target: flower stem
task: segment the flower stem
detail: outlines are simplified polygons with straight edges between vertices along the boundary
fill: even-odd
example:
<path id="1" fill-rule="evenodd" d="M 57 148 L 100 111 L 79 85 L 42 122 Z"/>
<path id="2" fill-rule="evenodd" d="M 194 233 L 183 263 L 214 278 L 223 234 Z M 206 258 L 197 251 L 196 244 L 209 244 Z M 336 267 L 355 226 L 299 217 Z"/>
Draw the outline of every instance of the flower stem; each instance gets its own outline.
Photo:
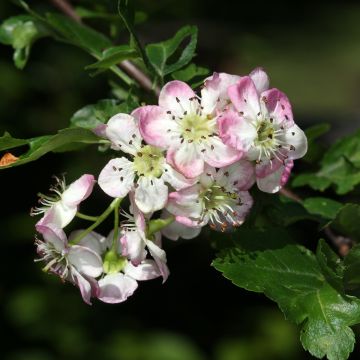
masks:
<path id="1" fill-rule="evenodd" d="M 115 252 L 116 252 L 117 248 L 117 241 L 119 233 L 119 207 L 120 203 L 117 203 L 114 208 L 114 231 L 112 245 L 111 250 Z"/>
<path id="2" fill-rule="evenodd" d="M 149 237 L 155 233 L 159 231 L 170 224 L 174 221 L 175 221 L 175 217 L 174 216 L 170 216 L 170 217 L 163 219 L 159 219 L 151 220 L 149 223 L 147 234 Z"/>
<path id="3" fill-rule="evenodd" d="M 113 212 L 116 207 L 118 208 L 122 200 L 122 198 L 115 198 L 106 210 L 99 216 L 95 222 L 71 241 L 71 244 L 74 245 L 78 243 L 87 235 L 94 229 L 98 226 Z"/>
<path id="4" fill-rule="evenodd" d="M 77 211 L 76 216 L 82 219 L 95 222 L 100 217 L 96 216 L 92 216 L 84 214 L 79 212 L 78 212 Z"/>

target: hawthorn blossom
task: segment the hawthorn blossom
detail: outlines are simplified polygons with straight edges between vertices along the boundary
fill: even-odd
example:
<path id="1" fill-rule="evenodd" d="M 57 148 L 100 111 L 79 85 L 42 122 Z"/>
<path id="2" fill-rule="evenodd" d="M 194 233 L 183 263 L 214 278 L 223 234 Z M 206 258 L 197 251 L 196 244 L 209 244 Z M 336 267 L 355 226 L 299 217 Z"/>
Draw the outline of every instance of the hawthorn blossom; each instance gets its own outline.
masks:
<path id="1" fill-rule="evenodd" d="M 134 293 L 138 286 L 138 281 L 150 280 L 161 276 L 159 269 L 154 260 L 148 259 L 143 260 L 136 267 L 131 263 L 127 257 L 122 255 L 122 248 L 123 244 L 120 243 L 120 238 L 114 240 L 114 230 L 112 230 L 106 238 L 96 232 L 92 232 L 88 234 L 81 240 L 79 244 L 88 248 L 97 253 L 99 256 L 104 258 L 104 272 L 100 279 L 97 280 L 98 284 L 98 290 L 96 297 L 100 300 L 106 303 L 119 303 L 123 302 Z M 116 252 L 113 255 L 113 262 L 112 266 L 105 267 L 108 260 L 107 255 L 111 250 L 113 241 L 117 242 Z M 76 237 L 82 230 L 74 231 L 70 236 L 69 240 Z"/>
<path id="2" fill-rule="evenodd" d="M 186 83 L 179 81 L 171 81 L 162 88 L 159 97 L 159 106 L 143 106 L 135 110 L 133 114 L 139 121 L 140 132 L 147 143 L 167 150 L 167 162 L 188 178 L 195 178 L 203 173 L 205 164 L 215 167 L 223 167 L 233 163 L 239 159 L 241 155 L 239 151 L 223 143 L 219 137 L 217 124 L 218 96 L 214 96 L 214 90 L 203 89 L 201 101 L 194 92 Z"/>
<path id="3" fill-rule="evenodd" d="M 174 188 L 178 190 L 193 184 L 193 182 L 187 179 L 176 171 L 167 163 L 162 150 L 154 146 L 142 144 L 142 137 L 139 131 L 137 119 L 130 115 L 124 114 L 117 114 L 110 119 L 107 125 L 103 125 L 96 131 L 111 140 L 112 148 L 116 150 L 120 150 L 130 155 L 131 160 L 125 157 L 116 158 L 109 161 L 99 175 L 99 185 L 105 193 L 113 197 L 125 197 L 131 190 L 135 189 L 135 201 L 137 206 L 145 213 L 150 213 L 161 209 L 165 206 L 168 195 L 168 183 Z"/>
<path id="4" fill-rule="evenodd" d="M 176 216 L 176 221 L 188 226 L 197 227 L 201 227 L 209 223 L 212 228 L 224 231 L 230 228 L 240 226 L 244 221 L 254 201 L 247 190 L 253 184 L 253 175 L 251 171 L 251 164 L 246 161 L 240 161 L 232 165 L 217 170 L 210 167 L 206 167 L 205 172 L 200 178 L 198 183 L 188 188 L 170 194 L 168 203 L 166 209 L 171 213 Z"/>
<path id="5" fill-rule="evenodd" d="M 259 68 L 255 74 L 254 72 L 249 76 L 241 77 L 237 83 L 228 87 L 228 95 L 235 109 L 228 109 L 219 119 L 218 123 L 221 139 L 228 145 L 242 153 L 243 157 L 256 163 L 255 170 L 257 184 L 260 190 L 271 193 L 276 192 L 285 184 L 290 174 L 294 159 L 303 157 L 307 150 L 307 140 L 303 131 L 294 123 L 291 105 L 286 95 L 277 89 L 268 89 L 268 76 Z"/>
<path id="6" fill-rule="evenodd" d="M 154 234 L 152 239 L 149 239 L 146 233 L 146 220 L 144 214 L 141 212 L 136 203 L 134 194 L 130 193 L 131 214 L 124 212 L 121 213 L 128 219 L 122 223 L 121 237 L 120 242 L 122 246 L 122 255 L 128 257 L 133 265 L 137 266 L 147 257 L 147 248 L 155 261 L 163 278 L 163 282 L 165 282 L 170 274 L 166 264 L 167 260 L 165 251 L 161 247 L 161 235 L 159 232 Z"/>
<path id="7" fill-rule="evenodd" d="M 70 245 L 63 230 L 53 224 L 41 225 L 36 226 L 37 231 L 43 236 L 43 240 L 36 239 L 35 243 L 37 247 L 37 252 L 40 257 L 37 261 L 44 261 L 46 264 L 43 270 L 48 271 L 57 275 L 64 281 L 68 281 L 79 287 L 83 299 L 87 304 L 91 304 L 90 297 L 99 295 L 99 287 L 95 279 L 103 273 L 103 265 L 101 257 L 93 250 L 83 245 Z"/>
<path id="8" fill-rule="evenodd" d="M 54 196 L 46 196 L 44 195 L 39 199 L 40 207 L 33 208 L 31 211 L 32 216 L 41 214 L 45 214 L 36 225 L 43 225 L 52 224 L 61 228 L 63 228 L 71 222 L 75 216 L 80 203 L 90 196 L 95 182 L 94 175 L 85 174 L 67 187 L 64 180 L 57 179 L 57 185 L 50 189 L 54 194 Z"/>

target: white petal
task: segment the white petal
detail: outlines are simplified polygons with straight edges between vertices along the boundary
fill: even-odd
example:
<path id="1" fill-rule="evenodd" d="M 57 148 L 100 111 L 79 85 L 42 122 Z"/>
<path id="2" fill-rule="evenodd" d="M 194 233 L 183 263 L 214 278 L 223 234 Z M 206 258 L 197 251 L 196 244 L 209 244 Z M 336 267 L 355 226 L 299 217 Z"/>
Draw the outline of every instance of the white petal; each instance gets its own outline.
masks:
<path id="1" fill-rule="evenodd" d="M 306 154 L 307 150 L 307 139 L 305 133 L 296 125 L 294 125 L 288 129 L 285 134 L 283 141 L 287 144 L 292 145 L 293 147 L 288 153 L 289 158 L 292 159 L 298 159 L 302 157 Z"/>
<path id="2" fill-rule="evenodd" d="M 180 190 L 187 187 L 192 186 L 197 180 L 197 178 L 189 179 L 185 177 L 174 169 L 169 164 L 165 164 L 164 167 L 164 171 L 162 177 L 163 181 L 168 183 L 176 190 Z"/>
<path id="3" fill-rule="evenodd" d="M 44 225 L 37 223 L 36 225 L 36 229 L 43 237 L 45 241 L 52 244 L 56 250 L 60 251 L 64 250 L 67 245 L 67 240 L 66 235 L 63 230 L 58 227 L 57 227 L 52 224 L 48 224 Z"/>
<path id="4" fill-rule="evenodd" d="M 122 198 L 126 196 L 133 186 L 135 174 L 130 161 L 124 157 L 120 158 L 117 158 L 109 161 L 107 165 L 104 167 L 99 176 L 99 180 L 98 181 L 99 185 L 104 192 L 110 196 L 114 197 L 118 197 Z"/>
<path id="5" fill-rule="evenodd" d="M 90 249 L 96 253 L 101 256 L 105 251 L 106 249 L 106 238 L 100 234 L 96 233 L 97 232 L 92 231 L 83 238 L 82 237 L 81 241 L 77 244 L 83 246 Z M 85 230 L 81 229 L 80 230 L 76 230 L 72 232 L 69 236 L 69 242 L 71 243 L 73 239 L 74 239 Z"/>
<path id="6" fill-rule="evenodd" d="M 141 281 L 154 279 L 160 276 L 161 276 L 161 274 L 157 265 L 155 261 L 151 260 L 144 260 L 142 263 L 137 266 L 132 265 L 131 263 L 127 263 L 127 264 L 123 270 L 125 274 L 131 277 L 136 280 Z"/>
<path id="7" fill-rule="evenodd" d="M 139 129 L 137 120 L 133 116 L 126 114 L 117 114 L 110 119 L 107 124 L 106 133 L 107 138 L 112 142 L 112 146 L 114 149 L 123 151 L 123 152 L 135 155 L 137 151 L 140 147 L 142 140 Z"/>
<path id="8" fill-rule="evenodd" d="M 161 209 L 165 207 L 167 201 L 168 195 L 168 187 L 164 183 L 164 181 L 160 178 L 141 176 L 138 181 L 138 185 L 135 191 L 135 200 L 136 204 L 143 213 L 147 213 L 154 212 Z"/>
<path id="9" fill-rule="evenodd" d="M 100 275 L 103 271 L 103 264 L 100 256 L 95 252 L 83 246 L 76 245 L 71 246 L 67 255 L 68 260 L 79 272 L 83 274 L 94 278 Z"/>
<path id="10" fill-rule="evenodd" d="M 268 90 L 269 86 L 269 79 L 267 74 L 261 67 L 254 69 L 249 75 L 253 81 L 258 92 L 260 94 L 264 91 Z"/>
<path id="11" fill-rule="evenodd" d="M 177 170 L 185 176 L 189 178 L 194 178 L 198 176 L 203 172 L 204 166 L 204 161 L 202 155 L 197 147 L 194 143 L 188 144 L 190 143 L 185 143 L 173 152 L 173 162 Z"/>
<path id="12" fill-rule="evenodd" d="M 146 244 L 148 248 L 150 253 L 155 261 L 158 267 L 163 278 L 164 283 L 167 279 L 169 275 L 169 270 L 166 264 L 167 260 L 165 251 L 158 246 L 152 241 L 150 240 L 146 240 Z"/>
<path id="13" fill-rule="evenodd" d="M 50 209 L 46 211 L 44 215 L 36 225 L 42 225 L 46 226 L 50 224 L 56 227 L 63 228 L 67 226 L 71 222 L 75 216 L 77 211 L 77 206 L 73 207 L 69 207 L 65 205 L 60 201 L 53 205 Z"/>
<path id="14" fill-rule="evenodd" d="M 145 243 L 140 233 L 136 230 L 130 231 L 124 231 L 124 236 L 122 236 L 120 240 L 122 248 L 122 255 L 127 257 L 135 265 L 139 265 L 146 257 L 147 253 L 145 249 Z"/>
<path id="15" fill-rule="evenodd" d="M 74 182 L 62 193 L 61 198 L 61 203 L 65 206 L 70 207 L 75 207 L 80 204 L 80 202 L 84 201 L 91 193 L 93 189 L 95 182 L 94 176 L 89 174 L 85 174 Z"/>
<path id="16" fill-rule="evenodd" d="M 106 303 L 120 303 L 124 301 L 134 293 L 138 286 L 137 281 L 128 276 L 121 273 L 112 274 L 106 275 L 103 279 L 99 280 L 100 292 L 98 298 L 102 301 Z"/>
<path id="17" fill-rule="evenodd" d="M 73 280 L 77 286 L 78 286 L 81 293 L 83 299 L 85 303 L 91 305 L 91 297 L 95 291 L 95 294 L 97 290 L 92 287 L 97 287 L 95 283 L 96 282 L 91 282 L 79 273 L 76 269 L 72 268 L 71 272 Z"/>

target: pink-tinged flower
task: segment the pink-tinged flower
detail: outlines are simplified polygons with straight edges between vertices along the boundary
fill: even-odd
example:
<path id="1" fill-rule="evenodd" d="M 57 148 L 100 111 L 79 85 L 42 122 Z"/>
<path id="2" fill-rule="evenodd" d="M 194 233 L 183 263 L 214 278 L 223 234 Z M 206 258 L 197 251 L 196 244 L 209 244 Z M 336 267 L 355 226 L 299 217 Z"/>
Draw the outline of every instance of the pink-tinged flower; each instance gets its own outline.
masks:
<path id="1" fill-rule="evenodd" d="M 159 106 L 144 106 L 134 110 L 133 115 L 139 119 L 140 131 L 146 142 L 151 145 L 167 149 L 167 161 L 188 178 L 194 178 L 203 173 L 205 163 L 215 167 L 224 167 L 238 160 L 241 153 L 222 142 L 218 135 L 217 120 L 217 97 L 210 91 L 203 90 L 201 101 L 186 83 L 179 81 L 171 81 L 162 88 L 159 98 Z"/>
<path id="2" fill-rule="evenodd" d="M 243 190 L 245 186 L 251 186 L 253 174 L 243 170 L 248 166 L 247 162 L 241 161 L 227 167 L 222 168 L 217 171 L 213 168 L 207 166 L 205 173 L 200 176 L 199 182 L 191 187 L 170 194 L 168 204 L 166 209 L 172 214 L 176 216 L 177 221 L 187 226 L 200 227 L 210 223 L 210 227 L 224 231 L 232 227 L 240 226 L 244 221 L 252 205 L 253 201 L 248 191 Z M 243 173 L 246 178 L 241 180 L 238 175 Z"/>
<path id="3" fill-rule="evenodd" d="M 303 157 L 307 150 L 307 140 L 303 131 L 294 123 L 291 105 L 286 95 L 277 89 L 268 89 L 268 81 L 265 73 L 261 70 L 257 70 L 257 73 L 243 77 L 235 84 L 228 88 L 228 94 L 235 108 L 227 111 L 219 119 L 218 123 L 221 139 L 228 145 L 241 152 L 246 159 L 257 162 L 255 171 L 258 187 L 263 191 L 272 193 L 278 191 L 288 178 L 294 160 Z"/>
<path id="4" fill-rule="evenodd" d="M 70 223 L 75 216 L 80 203 L 90 196 L 95 183 L 94 175 L 84 174 L 79 179 L 72 183 L 67 188 L 64 180 L 57 179 L 57 185 L 49 189 L 56 195 L 52 196 L 43 196 L 39 201 L 42 206 L 32 209 L 31 215 L 35 215 L 44 214 L 42 218 L 36 225 L 43 225 L 52 224 L 58 227 L 63 228 Z"/>
<path id="5" fill-rule="evenodd" d="M 166 264 L 167 260 L 165 251 L 161 247 L 161 234 L 156 232 L 153 236 L 153 239 L 148 239 L 146 232 L 146 220 L 144 215 L 137 206 L 136 202 L 134 200 L 134 194 L 130 192 L 131 214 L 123 212 L 123 215 L 127 217 L 127 220 L 122 223 L 121 239 L 120 240 L 122 248 L 122 255 L 128 257 L 134 266 L 138 266 L 146 258 L 147 254 L 146 248 L 155 261 L 163 278 L 163 282 L 165 282 L 169 275 L 169 270 Z"/>
<path id="6" fill-rule="evenodd" d="M 46 264 L 43 271 L 48 271 L 57 275 L 64 281 L 68 281 L 79 287 L 83 299 L 86 303 L 91 304 L 91 297 L 99 295 L 99 288 L 95 278 L 101 275 L 103 271 L 103 264 L 100 256 L 94 251 L 82 245 L 70 245 L 63 230 L 51 224 L 45 225 L 37 225 L 37 231 L 43 236 L 43 240 L 36 239 L 35 243 L 37 246 L 37 252 L 40 257 L 37 261 L 44 261 Z"/>
<path id="7" fill-rule="evenodd" d="M 142 260 L 136 267 L 129 261 L 127 257 L 122 255 L 122 245 L 119 238 L 115 240 L 118 244 L 116 253 L 113 256 L 113 265 L 106 267 L 106 261 L 109 261 L 106 256 L 111 249 L 114 235 L 113 229 L 106 238 L 94 232 L 92 232 L 83 238 L 79 244 L 88 248 L 95 252 L 100 256 L 104 257 L 104 273 L 98 281 L 98 290 L 96 297 L 100 300 L 106 303 L 119 303 L 123 302 L 134 293 L 138 286 L 138 281 L 142 281 L 154 279 L 161 276 L 159 269 L 154 260 L 146 259 Z M 71 233 L 69 239 L 76 237 L 81 230 Z"/>
<path id="8" fill-rule="evenodd" d="M 166 162 L 163 151 L 155 146 L 145 145 L 142 144 L 142 138 L 139 132 L 137 120 L 132 116 L 125 114 L 117 114 L 108 121 L 107 125 L 102 126 L 102 134 L 110 140 L 112 148 L 116 150 L 121 150 L 130 155 L 131 160 L 124 157 L 111 159 L 101 172 L 99 176 L 99 185 L 105 193 L 113 197 L 125 197 L 129 192 L 135 188 L 135 202 L 142 212 L 147 213 L 153 212 L 161 209 L 165 206 L 168 196 L 168 183 L 177 190 L 192 185 L 194 182 L 187 179 L 176 171 Z"/>
<path id="9" fill-rule="evenodd" d="M 200 234 L 201 230 L 201 227 L 195 227 L 187 226 L 175 220 L 170 224 L 161 230 L 162 235 L 163 235 L 169 239 L 172 240 L 176 241 L 180 238 L 185 239 L 192 239 L 196 237 Z M 167 218 L 171 215 L 168 211 L 164 209 L 161 216 L 163 218 Z"/>

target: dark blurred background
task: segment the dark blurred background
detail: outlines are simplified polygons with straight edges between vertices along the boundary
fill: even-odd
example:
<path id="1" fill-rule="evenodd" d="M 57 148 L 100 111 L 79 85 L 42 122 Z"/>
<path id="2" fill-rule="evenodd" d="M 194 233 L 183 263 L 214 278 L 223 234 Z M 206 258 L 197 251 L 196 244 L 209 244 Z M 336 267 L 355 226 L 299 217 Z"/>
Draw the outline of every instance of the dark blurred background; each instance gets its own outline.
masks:
<path id="1" fill-rule="evenodd" d="M 112 306 L 96 302 L 91 307 L 84 304 L 77 289 L 41 272 L 41 265 L 33 262 L 35 255 L 33 241 L 35 219 L 29 217 L 29 210 L 36 202 L 37 191 L 46 192 L 53 174 L 64 173 L 72 181 L 86 171 L 97 175 L 107 159 L 91 147 L 80 153 L 49 154 L 35 163 L 1 172 L 1 241 L 0 262 L 2 278 L 0 285 L 2 340 L 0 354 L 2 359 L 15 360 L 82 359 L 86 358 L 132 360 L 219 360 L 308 359 L 312 358 L 300 348 L 298 328 L 284 320 L 276 305 L 261 295 L 247 292 L 235 287 L 209 266 L 214 256 L 207 231 L 196 240 L 175 243 L 165 241 L 171 275 L 163 286 L 160 281 L 141 283 L 136 293 L 126 303 Z M 329 143 L 343 134 L 348 134 L 360 125 L 360 4 L 356 1 L 258 1 L 254 2 L 201 0 L 155 1 L 137 0 L 136 8 L 148 14 L 149 20 L 137 27 L 141 40 L 145 43 L 163 40 L 171 36 L 181 25 L 194 24 L 199 27 L 199 45 L 195 62 L 216 71 L 245 74 L 257 66 L 263 66 L 271 76 L 272 84 L 287 93 L 292 102 L 297 122 L 304 127 L 323 121 L 332 123 L 332 130 L 325 140 Z M 80 50 L 48 39 L 43 39 L 34 45 L 29 63 L 23 72 L 12 65 L 12 51 L 10 47 L 0 46 L 0 133 L 7 129 L 13 136 L 26 138 L 52 133 L 67 126 L 71 115 L 83 106 L 111 96 L 106 75 L 90 78 L 83 68 L 94 61 Z M 22 12 L 12 2 L 1 0 L 0 5 L 0 20 Z M 107 200 L 99 191 L 87 206 L 89 212 L 97 213 L 106 206 Z M 51 2 L 29 1 L 30 5 L 40 10 L 52 10 Z M 93 1 L 115 9 L 116 1 Z M 87 6 L 91 1 L 74 1 L 75 5 Z M 125 33 L 120 36 L 119 42 L 128 40 Z"/>

